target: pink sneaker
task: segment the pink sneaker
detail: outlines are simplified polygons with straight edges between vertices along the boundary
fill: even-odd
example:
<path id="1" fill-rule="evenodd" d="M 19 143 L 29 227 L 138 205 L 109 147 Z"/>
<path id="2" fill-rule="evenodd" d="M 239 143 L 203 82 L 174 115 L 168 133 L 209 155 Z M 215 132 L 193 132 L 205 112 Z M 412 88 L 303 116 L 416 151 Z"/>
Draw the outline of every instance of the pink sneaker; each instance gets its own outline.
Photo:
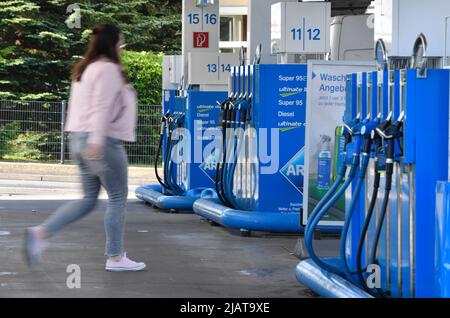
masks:
<path id="1" fill-rule="evenodd" d="M 42 261 L 42 252 L 46 249 L 48 245 L 47 240 L 41 238 L 41 232 L 40 234 L 41 229 L 38 227 L 34 227 L 25 229 L 24 252 L 25 260 L 30 268 L 34 269 L 38 267 Z"/>
<path id="2" fill-rule="evenodd" d="M 116 261 L 108 259 L 106 263 L 106 268 L 105 266 L 106 271 L 117 272 L 121 272 L 134 271 L 134 272 L 143 270 L 146 266 L 145 263 L 141 262 L 135 262 L 129 259 L 125 253 L 120 261 Z"/>

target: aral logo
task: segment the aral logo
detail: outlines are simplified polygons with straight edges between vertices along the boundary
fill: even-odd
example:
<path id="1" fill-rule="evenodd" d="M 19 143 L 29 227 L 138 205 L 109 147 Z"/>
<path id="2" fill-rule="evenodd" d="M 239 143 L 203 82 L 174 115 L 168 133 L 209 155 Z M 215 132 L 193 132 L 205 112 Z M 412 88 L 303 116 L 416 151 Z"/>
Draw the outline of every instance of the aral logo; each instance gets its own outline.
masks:
<path id="1" fill-rule="evenodd" d="M 303 176 L 304 172 L 304 166 L 302 165 L 292 165 L 294 164 L 290 165 L 289 166 L 286 173 L 289 176 L 296 177 Z"/>
<path id="2" fill-rule="evenodd" d="M 212 182 L 215 182 L 216 170 L 217 163 L 213 155 L 210 155 L 199 167 L 206 175 Z"/>
<path id="3" fill-rule="evenodd" d="M 216 169 L 216 164 L 210 163 L 203 163 L 203 165 L 202 165 L 204 170 L 213 171 Z"/>
<path id="4" fill-rule="evenodd" d="M 288 180 L 290 184 L 296 188 L 296 190 L 303 194 L 304 167 L 304 147 L 280 170 L 280 173 Z"/>
<path id="5" fill-rule="evenodd" d="M 209 33 L 207 32 L 194 32 L 193 35 L 193 39 L 194 43 L 193 44 L 194 48 L 209 48 Z"/>

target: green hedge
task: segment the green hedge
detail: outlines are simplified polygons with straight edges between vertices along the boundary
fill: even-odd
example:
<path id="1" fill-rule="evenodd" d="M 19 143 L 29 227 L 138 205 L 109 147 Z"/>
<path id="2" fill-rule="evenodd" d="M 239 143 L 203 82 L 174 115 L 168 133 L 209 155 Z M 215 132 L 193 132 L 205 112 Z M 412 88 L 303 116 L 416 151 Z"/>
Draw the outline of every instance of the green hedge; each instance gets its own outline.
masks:
<path id="1" fill-rule="evenodd" d="M 122 62 L 124 65 L 128 75 L 130 82 L 138 92 L 140 104 L 149 105 L 160 105 L 162 98 L 162 53 L 158 54 L 150 52 L 140 52 L 124 51 L 122 55 Z"/>
<path id="2" fill-rule="evenodd" d="M 24 101 L 23 103 L 17 102 L 12 108 L 16 111 L 22 111 L 28 116 L 24 122 L 14 122 L 14 113 L 8 114 L 5 108 L 4 117 L 0 129 L 0 159 L 28 161 L 55 161 L 59 155 L 60 137 L 59 127 L 56 131 L 51 123 L 58 123 L 60 119 L 59 110 L 59 104 L 38 104 L 34 105 Z M 123 51 L 122 60 L 128 75 L 130 83 L 138 92 L 140 105 L 161 105 L 162 97 L 162 55 L 149 52 L 141 52 Z M 139 125 L 137 129 L 138 142 L 127 146 L 130 154 L 134 154 L 130 159 L 131 164 L 141 163 L 148 164 L 153 162 L 159 135 L 159 118 L 161 114 L 161 107 L 139 107 Z M 58 100 L 53 96 L 48 96 L 44 93 L 39 95 L 22 96 L 21 100 Z M 150 144 L 150 148 L 141 146 Z M 146 160 L 133 156 L 141 156 Z M 39 129 L 35 128 L 37 123 Z M 2 96 L 0 91 L 0 100 Z"/>

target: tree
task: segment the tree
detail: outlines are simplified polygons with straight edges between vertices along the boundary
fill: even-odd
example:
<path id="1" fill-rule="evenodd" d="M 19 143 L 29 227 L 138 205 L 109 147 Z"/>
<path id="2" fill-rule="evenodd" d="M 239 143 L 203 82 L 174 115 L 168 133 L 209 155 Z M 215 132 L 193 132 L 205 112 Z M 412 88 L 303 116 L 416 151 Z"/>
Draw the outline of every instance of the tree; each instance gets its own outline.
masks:
<path id="1" fill-rule="evenodd" d="M 71 66 L 80 59 L 84 51 L 93 27 L 100 23 L 112 23 L 118 25 L 123 31 L 128 45 L 127 50 L 161 52 L 172 54 L 180 51 L 181 41 L 181 1 L 175 0 L 158 1 L 154 0 L 98 0 L 94 1 L 84 0 L 78 2 L 80 10 L 67 13 L 67 8 L 74 2 L 65 0 L 43 0 L 37 1 L 12 0 L 0 2 L 0 99 L 7 99 L 19 98 L 25 100 L 51 100 L 67 98 L 70 82 Z M 81 28 L 68 28 L 79 12 L 81 17 Z M 131 63 L 130 58 L 126 60 Z"/>

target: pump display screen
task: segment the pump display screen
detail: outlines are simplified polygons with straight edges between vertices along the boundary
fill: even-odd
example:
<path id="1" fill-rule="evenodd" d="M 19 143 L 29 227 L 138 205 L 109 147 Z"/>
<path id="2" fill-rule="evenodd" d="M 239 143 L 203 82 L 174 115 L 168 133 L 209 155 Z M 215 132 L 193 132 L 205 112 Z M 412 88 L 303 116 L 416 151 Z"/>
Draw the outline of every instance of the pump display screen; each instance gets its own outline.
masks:
<path id="1" fill-rule="evenodd" d="M 346 93 L 347 89 L 346 84 L 347 74 L 356 72 L 371 71 L 375 69 L 372 62 L 362 62 L 310 61 L 308 65 L 307 121 L 306 146 L 305 168 L 304 199 L 304 212 L 302 218 L 302 226 L 306 225 L 309 216 L 317 204 L 326 194 L 338 176 L 338 170 L 343 160 L 341 155 L 344 142 L 342 135 L 343 119 L 348 101 Z M 342 224 L 345 212 L 345 194 L 331 207 L 320 226 L 338 226 Z"/>

